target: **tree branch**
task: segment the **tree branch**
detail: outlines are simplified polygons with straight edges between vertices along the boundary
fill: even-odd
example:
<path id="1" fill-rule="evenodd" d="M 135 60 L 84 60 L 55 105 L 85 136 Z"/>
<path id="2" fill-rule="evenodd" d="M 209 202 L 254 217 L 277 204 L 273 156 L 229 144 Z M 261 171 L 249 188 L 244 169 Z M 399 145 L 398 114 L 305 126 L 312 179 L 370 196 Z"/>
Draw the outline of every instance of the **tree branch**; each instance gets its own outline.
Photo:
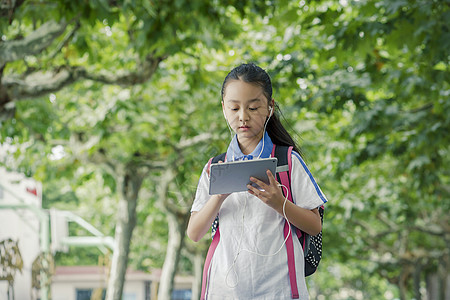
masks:
<path id="1" fill-rule="evenodd" d="M 199 143 L 210 140 L 214 137 L 213 136 L 212 134 L 208 132 L 209 133 L 203 133 L 191 138 L 187 139 L 182 139 L 174 146 L 177 151 L 181 151 L 185 148 L 191 147 Z"/>
<path id="2" fill-rule="evenodd" d="M 445 232 L 445 230 L 438 225 L 436 224 L 427 224 L 426 226 L 418 225 L 413 225 L 411 228 L 414 230 L 420 231 L 428 234 L 437 236 L 441 236 L 445 237 L 446 234 L 450 234 L 449 232 Z"/>
<path id="3" fill-rule="evenodd" d="M 8 62 L 16 61 L 25 57 L 25 56 L 32 55 L 39 53 L 48 47 L 52 43 L 54 39 L 60 36 L 64 31 L 67 25 L 65 21 L 58 23 L 52 20 L 45 23 L 25 38 L 21 40 L 13 40 L 0 43 L 0 66 L 4 66 Z"/>
<path id="4" fill-rule="evenodd" d="M 394 222 L 390 220 L 388 216 L 386 216 L 386 213 L 381 212 L 376 215 L 377 219 L 378 219 L 382 222 L 391 229 L 389 230 L 391 231 L 399 231 L 399 226 Z"/>
<path id="5" fill-rule="evenodd" d="M 68 143 L 68 147 L 72 150 L 73 155 L 79 160 L 83 162 L 92 163 L 104 167 L 104 169 L 116 178 L 120 168 L 121 167 L 118 162 L 114 161 L 107 157 L 103 151 L 96 151 L 92 154 L 88 153 L 90 149 L 96 145 L 100 140 L 100 136 L 91 136 L 87 141 L 83 142 L 79 135 L 73 134 L 70 138 Z"/>
<path id="6" fill-rule="evenodd" d="M 150 162 L 148 161 L 144 161 L 139 163 L 141 167 L 145 167 L 149 170 L 147 171 L 156 170 L 164 170 L 168 166 L 167 162 L 163 161 L 154 161 Z"/>
<path id="7" fill-rule="evenodd" d="M 120 71 L 113 73 L 107 71 L 103 71 L 99 73 L 92 73 L 83 67 L 64 66 L 56 67 L 50 72 L 35 72 L 29 75 L 23 80 L 16 78 L 5 77 L 2 82 L 9 96 L 10 101 L 15 101 L 42 96 L 52 92 L 56 92 L 64 87 L 73 83 L 79 80 L 87 79 L 108 84 L 115 84 L 123 86 L 133 85 L 143 83 L 150 79 L 156 70 L 158 65 L 163 58 L 159 57 L 157 58 L 148 57 L 142 65 L 136 72 L 124 71 Z"/>
<path id="8" fill-rule="evenodd" d="M 169 185 L 169 189 L 171 189 L 174 191 L 178 189 L 178 191 L 176 192 L 171 192 L 171 194 L 175 196 L 176 200 L 176 202 L 169 199 L 170 203 L 169 202 L 170 211 L 174 214 L 175 214 L 179 216 L 184 216 L 188 214 L 190 210 L 191 205 L 188 205 L 185 200 L 187 197 L 181 192 L 179 187 L 176 182 L 172 181 Z M 190 198 L 194 199 L 195 193 L 195 191 L 192 196 Z"/>
<path id="9" fill-rule="evenodd" d="M 166 208 L 169 212 L 170 210 L 170 203 L 168 198 L 168 194 L 169 184 L 175 177 L 176 175 L 174 171 L 170 165 L 169 164 L 163 173 L 162 173 L 160 177 L 159 182 L 157 189 L 157 194 L 159 198 L 159 201 L 163 203 L 162 207 Z"/>
<path id="10" fill-rule="evenodd" d="M 0 17 L 8 17 L 9 24 L 11 24 L 13 19 L 13 17 L 15 10 L 25 2 L 25 0 L 19 0 L 13 1 L 9 0 L 11 1 L 1 1 L 0 4 Z"/>
<path id="11" fill-rule="evenodd" d="M 78 68 L 78 73 L 80 78 L 88 79 L 99 82 L 107 84 L 115 84 L 123 86 L 127 86 L 139 84 L 143 83 L 149 80 L 155 72 L 160 62 L 166 58 L 164 57 L 155 57 L 148 55 L 137 72 L 119 71 L 115 73 L 111 73 L 110 71 L 103 71 L 99 73 L 90 73 L 84 69 Z"/>
<path id="12" fill-rule="evenodd" d="M 412 109 L 407 112 L 412 113 L 419 113 L 417 112 L 428 110 L 433 108 L 434 107 L 433 103 L 428 103 L 420 107 L 413 109 Z"/>
<path id="13" fill-rule="evenodd" d="M 64 38 L 58 45 L 50 55 L 50 59 L 53 59 L 61 50 L 73 37 L 78 29 L 81 27 L 80 22 L 76 22 L 75 26 L 74 27 Z"/>

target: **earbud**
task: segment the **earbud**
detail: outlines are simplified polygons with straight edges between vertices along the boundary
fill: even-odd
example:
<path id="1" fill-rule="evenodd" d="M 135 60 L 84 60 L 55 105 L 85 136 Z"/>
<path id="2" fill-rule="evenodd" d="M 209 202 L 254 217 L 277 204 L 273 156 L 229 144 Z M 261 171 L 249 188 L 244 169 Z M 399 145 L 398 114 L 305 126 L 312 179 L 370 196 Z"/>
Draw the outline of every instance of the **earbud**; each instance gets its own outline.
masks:
<path id="1" fill-rule="evenodd" d="M 271 105 L 269 108 L 269 117 L 271 117 L 273 113 L 273 108 Z"/>

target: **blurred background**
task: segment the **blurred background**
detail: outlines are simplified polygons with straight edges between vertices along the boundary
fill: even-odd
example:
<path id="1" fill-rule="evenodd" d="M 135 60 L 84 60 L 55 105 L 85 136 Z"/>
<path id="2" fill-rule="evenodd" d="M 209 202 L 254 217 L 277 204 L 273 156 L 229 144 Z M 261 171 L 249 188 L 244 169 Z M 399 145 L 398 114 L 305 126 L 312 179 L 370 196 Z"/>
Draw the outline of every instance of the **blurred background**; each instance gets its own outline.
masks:
<path id="1" fill-rule="evenodd" d="M 0 299 L 122 299 L 133 300 L 166 299 L 198 299 L 203 261 L 210 242 L 209 235 L 195 245 L 184 235 L 199 175 L 209 158 L 225 151 L 231 137 L 221 111 L 220 85 L 228 72 L 242 62 L 254 62 L 268 71 L 273 81 L 275 99 L 279 104 L 286 125 L 302 147 L 305 160 L 328 199 L 323 225 L 323 257 L 317 272 L 306 279 L 312 299 L 450 299 L 449 150 L 450 115 L 449 86 L 450 13 L 448 0 L 415 0 L 265 1 L 107 0 L 73 1 L 16 0 L 0 2 Z"/>

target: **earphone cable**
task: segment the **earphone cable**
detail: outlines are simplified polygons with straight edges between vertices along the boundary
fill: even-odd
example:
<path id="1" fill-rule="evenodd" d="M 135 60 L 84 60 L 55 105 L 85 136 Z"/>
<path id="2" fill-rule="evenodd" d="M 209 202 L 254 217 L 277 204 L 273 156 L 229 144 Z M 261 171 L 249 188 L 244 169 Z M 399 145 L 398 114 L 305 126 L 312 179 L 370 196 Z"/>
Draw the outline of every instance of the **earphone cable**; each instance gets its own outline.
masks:
<path id="1" fill-rule="evenodd" d="M 269 257 L 277 255 L 283 248 L 292 232 L 291 231 L 291 226 L 286 214 L 286 204 L 288 200 L 288 188 L 284 185 L 278 183 L 278 186 L 286 189 L 286 196 L 284 197 L 283 208 L 283 216 L 285 220 L 289 226 L 287 235 L 280 247 L 277 251 L 271 254 L 263 254 L 253 251 L 246 249 L 241 249 L 242 241 L 243 240 L 244 226 L 245 210 L 246 210 L 248 194 L 245 199 L 243 212 L 242 215 L 242 222 L 240 238 L 238 245 L 238 250 L 233 260 L 233 262 L 230 266 L 226 274 L 225 280 L 225 284 L 230 288 L 235 288 L 239 282 L 239 276 L 236 271 L 235 266 L 238 257 L 242 251 L 248 252 L 248 253 L 263 257 Z M 236 283 L 233 285 L 228 284 L 228 277 L 232 269 L 236 279 Z"/>

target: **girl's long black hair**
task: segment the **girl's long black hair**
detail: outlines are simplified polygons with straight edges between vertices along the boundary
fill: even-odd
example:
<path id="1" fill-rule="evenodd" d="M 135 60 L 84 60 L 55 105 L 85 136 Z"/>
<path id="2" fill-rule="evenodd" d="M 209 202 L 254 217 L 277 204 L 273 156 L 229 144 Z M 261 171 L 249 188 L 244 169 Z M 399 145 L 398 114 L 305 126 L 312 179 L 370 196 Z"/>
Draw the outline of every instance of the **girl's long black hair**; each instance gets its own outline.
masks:
<path id="1" fill-rule="evenodd" d="M 270 77 L 264 69 L 252 63 L 247 64 L 242 64 L 236 67 L 228 73 L 224 80 L 221 91 L 222 100 L 223 102 L 224 93 L 227 83 L 231 80 L 241 80 L 247 83 L 254 84 L 262 87 L 264 94 L 270 103 L 272 96 L 272 86 Z M 302 151 L 295 141 L 281 123 L 280 118 L 281 112 L 276 101 L 275 103 L 274 112 L 267 125 L 266 129 L 273 143 L 277 145 L 292 146 L 295 151 L 301 155 L 302 155 Z"/>

